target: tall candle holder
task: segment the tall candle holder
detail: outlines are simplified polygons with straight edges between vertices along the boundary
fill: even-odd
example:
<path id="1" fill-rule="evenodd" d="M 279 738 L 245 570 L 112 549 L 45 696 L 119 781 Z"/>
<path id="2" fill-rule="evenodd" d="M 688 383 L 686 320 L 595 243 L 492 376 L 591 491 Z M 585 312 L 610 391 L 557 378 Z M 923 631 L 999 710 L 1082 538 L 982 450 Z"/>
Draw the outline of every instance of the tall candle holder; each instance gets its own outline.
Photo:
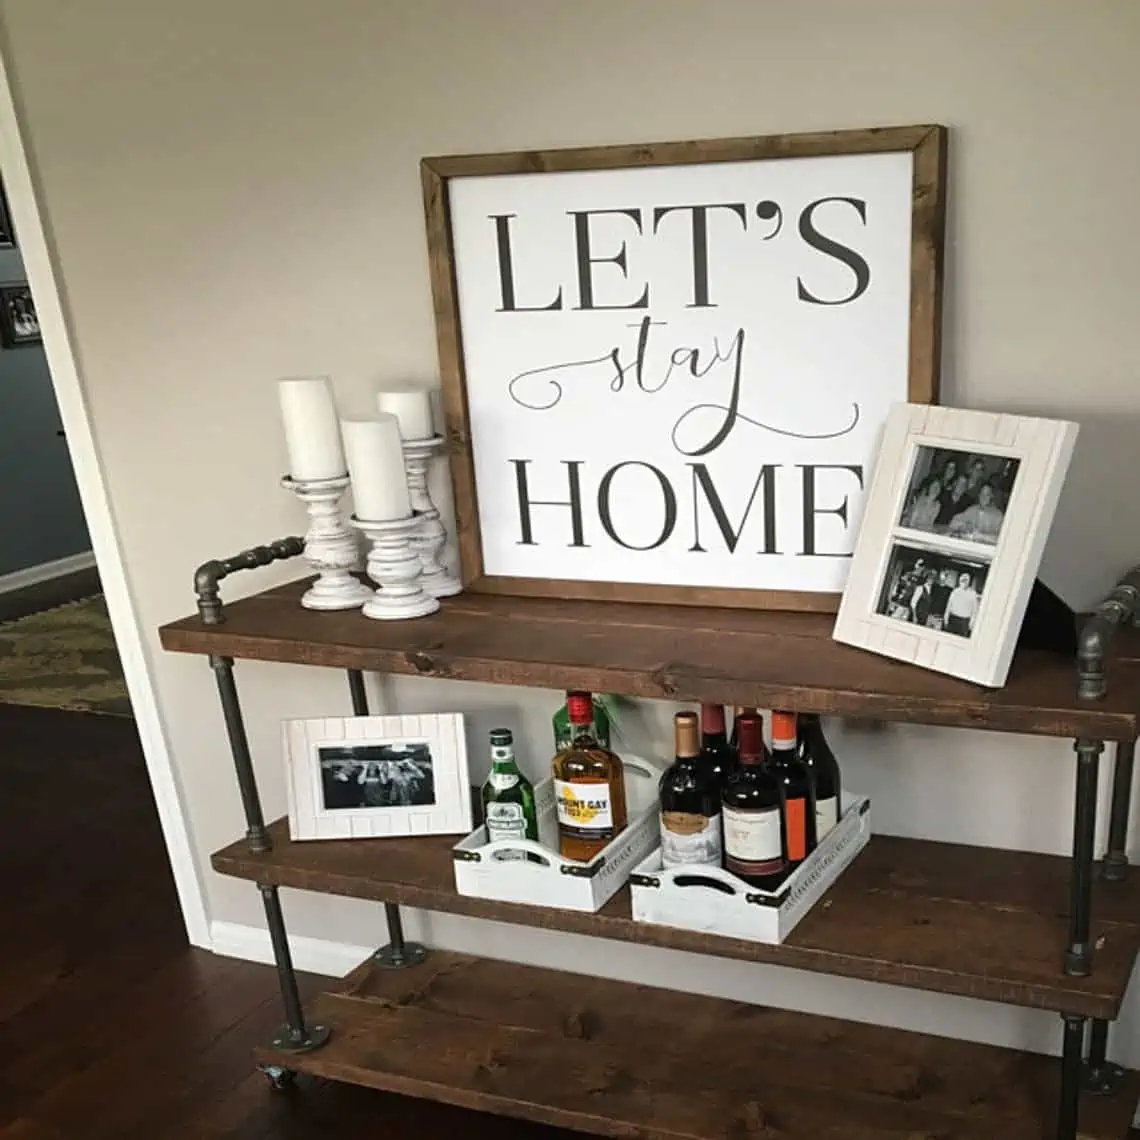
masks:
<path id="1" fill-rule="evenodd" d="M 366 617 L 382 620 L 399 620 L 420 617 L 436 612 L 440 607 L 438 599 L 425 591 L 422 584 L 422 567 L 420 558 L 411 545 L 421 520 L 414 513 L 403 519 L 380 521 L 361 520 L 354 516 L 349 520 L 350 525 L 362 531 L 371 543 L 367 561 L 367 574 L 378 587 L 363 605 L 363 612 Z"/>
<path id="2" fill-rule="evenodd" d="M 346 526 L 339 502 L 350 481 L 348 475 L 317 480 L 296 480 L 289 476 L 282 477 L 281 486 L 295 494 L 307 507 L 310 523 L 305 539 L 304 554 L 311 567 L 320 576 L 301 598 L 301 605 L 307 609 L 330 611 L 360 608 L 372 595 L 372 590 L 351 573 L 361 562 L 358 539 Z"/>
<path id="3" fill-rule="evenodd" d="M 435 455 L 442 452 L 445 442 L 441 434 L 430 438 L 403 440 L 403 448 L 411 506 L 420 520 L 418 529 L 412 538 L 412 545 L 422 564 L 422 583 L 424 590 L 436 597 L 452 596 L 462 591 L 462 581 L 449 571 L 443 560 L 448 538 L 447 530 L 431 497 L 428 481 L 430 462 Z"/>

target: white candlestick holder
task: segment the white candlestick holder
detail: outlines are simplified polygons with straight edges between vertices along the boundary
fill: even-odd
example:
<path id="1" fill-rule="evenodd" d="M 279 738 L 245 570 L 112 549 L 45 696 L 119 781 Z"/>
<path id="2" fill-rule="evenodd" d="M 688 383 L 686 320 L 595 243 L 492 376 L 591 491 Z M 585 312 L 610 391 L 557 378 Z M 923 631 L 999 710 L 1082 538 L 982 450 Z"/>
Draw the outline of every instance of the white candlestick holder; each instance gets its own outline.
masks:
<path id="1" fill-rule="evenodd" d="M 294 480 L 290 475 L 282 478 L 281 485 L 295 494 L 306 506 L 309 517 L 309 528 L 305 536 L 304 556 L 313 570 L 319 575 L 316 581 L 302 597 L 301 605 L 309 609 L 330 611 L 360 608 L 371 596 L 373 591 L 350 572 L 360 567 L 361 558 L 358 539 L 346 524 L 339 503 L 350 481 L 346 476 L 319 480 Z"/>
<path id="2" fill-rule="evenodd" d="M 383 620 L 399 620 L 420 617 L 436 612 L 440 607 L 438 599 L 424 590 L 422 582 L 422 563 L 411 543 L 421 522 L 414 513 L 403 519 L 384 521 L 361 520 L 353 516 L 349 523 L 363 532 L 371 543 L 367 561 L 367 574 L 378 586 L 363 607 L 365 617 Z"/>
<path id="3" fill-rule="evenodd" d="M 411 506 L 421 522 L 412 539 L 412 546 L 420 558 L 423 570 L 422 585 L 427 592 L 436 597 L 452 596 L 461 592 L 462 583 L 446 566 L 444 559 L 448 538 L 447 530 L 431 497 L 428 481 L 428 474 L 432 458 L 443 451 L 445 441 L 441 434 L 424 439 L 403 441 L 403 448 Z"/>

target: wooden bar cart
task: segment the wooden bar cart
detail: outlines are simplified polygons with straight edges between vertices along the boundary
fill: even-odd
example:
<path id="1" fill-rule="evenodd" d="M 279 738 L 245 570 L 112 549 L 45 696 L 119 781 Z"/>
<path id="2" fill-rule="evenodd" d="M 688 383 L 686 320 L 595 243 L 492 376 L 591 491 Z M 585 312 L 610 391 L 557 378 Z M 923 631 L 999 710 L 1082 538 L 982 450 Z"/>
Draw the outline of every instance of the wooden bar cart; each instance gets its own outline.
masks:
<path id="1" fill-rule="evenodd" d="M 832 642 L 831 616 L 458 595 L 433 616 L 410 622 L 372 622 L 357 612 L 313 612 L 298 603 L 308 578 L 222 606 L 218 582 L 227 575 L 301 554 L 302 540 L 292 537 L 202 566 L 197 575 L 198 614 L 161 627 L 166 650 L 207 655 L 214 670 L 248 826 L 247 836 L 212 855 L 214 869 L 259 885 L 282 988 L 286 1024 L 257 1059 L 276 1083 L 306 1073 L 608 1136 L 763 1140 L 1123 1140 L 1140 1095 L 1140 1077 L 1106 1061 L 1108 1026 L 1118 1016 L 1140 947 L 1140 888 L 1125 858 L 1134 746 L 1140 727 L 1140 637 L 1129 627 L 1140 612 L 1140 574 L 1130 574 L 1083 624 L 1077 658 L 1022 648 L 1003 689 L 990 691 Z M 453 887 L 452 837 L 292 843 L 285 820 L 264 822 L 233 674 L 235 658 L 345 669 L 355 714 L 367 713 L 363 671 L 763 707 L 1074 739 L 1076 786 L 1072 859 L 877 835 L 783 945 L 763 944 L 633 922 L 627 889 L 594 914 L 460 897 Z M 1062 1059 L 439 951 L 404 941 L 400 905 L 873 981 L 1056 1012 L 1061 1018 Z M 385 903 L 390 942 L 354 972 L 302 1010 L 278 895 L 281 886 Z M 1106 741 L 1116 752 L 1108 853 L 1093 866 L 1097 777 Z"/>

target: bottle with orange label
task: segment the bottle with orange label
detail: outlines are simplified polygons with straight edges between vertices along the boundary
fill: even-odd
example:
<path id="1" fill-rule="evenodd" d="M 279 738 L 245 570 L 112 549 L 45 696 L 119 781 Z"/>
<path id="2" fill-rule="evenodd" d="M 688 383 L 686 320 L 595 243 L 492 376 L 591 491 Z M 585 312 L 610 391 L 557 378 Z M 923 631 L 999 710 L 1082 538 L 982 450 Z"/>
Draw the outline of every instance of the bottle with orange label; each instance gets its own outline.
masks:
<path id="1" fill-rule="evenodd" d="M 554 756 L 553 766 L 560 854 L 567 859 L 588 862 L 627 826 L 624 778 L 624 767 L 620 758 L 598 741 L 594 727 L 595 708 L 591 692 L 574 691 L 567 694 L 567 708 L 572 740 Z"/>
<path id="2" fill-rule="evenodd" d="M 817 846 L 816 806 L 813 783 L 808 768 L 798 757 L 797 740 L 797 719 L 794 713 L 773 710 L 771 718 L 771 749 L 768 768 L 781 788 L 784 818 L 788 872 L 792 874 Z"/>

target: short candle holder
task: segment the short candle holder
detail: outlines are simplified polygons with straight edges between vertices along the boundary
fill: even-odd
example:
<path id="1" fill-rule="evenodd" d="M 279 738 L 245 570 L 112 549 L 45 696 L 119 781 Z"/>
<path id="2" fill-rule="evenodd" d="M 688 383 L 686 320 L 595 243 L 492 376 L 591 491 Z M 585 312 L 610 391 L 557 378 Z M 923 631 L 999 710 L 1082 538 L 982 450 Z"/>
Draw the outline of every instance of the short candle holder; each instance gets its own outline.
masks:
<path id="1" fill-rule="evenodd" d="M 440 434 L 433 437 L 403 441 L 403 448 L 411 506 L 420 521 L 418 531 L 412 536 L 412 545 L 421 561 L 423 571 L 422 588 L 435 597 L 446 597 L 461 593 L 462 582 L 446 568 L 443 558 L 448 538 L 447 530 L 431 497 L 428 485 L 428 473 L 432 458 L 443 451 L 445 440 Z"/>
<path id="2" fill-rule="evenodd" d="M 350 481 L 346 475 L 322 480 L 296 480 L 289 476 L 282 477 L 281 486 L 293 492 L 307 507 L 310 523 L 305 538 L 304 556 L 319 577 L 301 599 L 302 606 L 309 609 L 329 611 L 360 608 L 371 596 L 373 591 L 350 573 L 359 567 L 361 559 L 358 540 L 345 523 L 339 502 Z"/>
<path id="3" fill-rule="evenodd" d="M 365 617 L 383 620 L 399 620 L 420 617 L 436 612 L 440 607 L 439 599 L 425 592 L 422 583 L 422 567 L 419 555 L 413 550 L 412 542 L 421 520 L 414 513 L 403 519 L 380 521 L 363 520 L 353 516 L 349 523 L 363 532 L 371 543 L 367 561 L 367 574 L 378 586 L 363 607 Z"/>

